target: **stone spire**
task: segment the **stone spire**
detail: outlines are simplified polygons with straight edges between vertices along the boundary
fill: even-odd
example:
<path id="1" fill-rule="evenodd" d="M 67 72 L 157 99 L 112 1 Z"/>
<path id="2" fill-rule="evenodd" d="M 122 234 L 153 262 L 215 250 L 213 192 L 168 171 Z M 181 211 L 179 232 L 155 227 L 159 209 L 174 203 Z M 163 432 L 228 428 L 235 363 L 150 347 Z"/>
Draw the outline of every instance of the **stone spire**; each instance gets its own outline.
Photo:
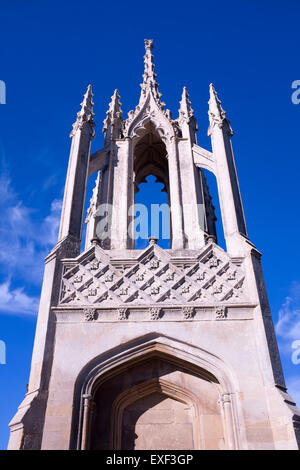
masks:
<path id="1" fill-rule="evenodd" d="M 144 102 L 150 90 L 156 102 L 159 103 L 163 108 L 165 105 L 165 103 L 161 103 L 160 99 L 162 95 L 158 90 L 159 85 L 156 80 L 156 74 L 154 70 L 154 65 L 152 52 L 153 46 L 153 40 L 145 39 L 144 41 L 145 45 L 144 66 L 143 82 L 141 85 L 141 94 L 139 106 Z"/>
<path id="2" fill-rule="evenodd" d="M 131 128 L 133 121 L 135 126 L 138 121 L 144 119 L 146 115 L 150 116 L 150 113 L 156 113 L 157 109 L 164 115 L 172 126 L 173 126 L 176 133 L 180 132 L 177 121 L 172 119 L 170 110 L 165 109 L 165 103 L 160 100 L 162 95 L 158 90 L 159 85 L 156 80 L 156 74 L 154 70 L 153 55 L 152 56 L 153 40 L 147 39 L 144 40 L 145 46 L 144 64 L 143 83 L 140 84 L 141 88 L 141 92 L 139 102 L 135 109 L 128 112 L 128 118 L 123 123 L 123 136 L 126 137 L 132 128 Z"/>
<path id="3" fill-rule="evenodd" d="M 221 129 L 224 123 L 226 123 L 230 134 L 233 135 L 233 132 L 229 122 L 226 117 L 226 112 L 222 107 L 216 91 L 212 82 L 209 87 L 210 97 L 208 104 L 209 104 L 209 120 L 210 124 L 208 132 L 210 136 L 213 125 L 218 125 Z"/>
<path id="4" fill-rule="evenodd" d="M 196 120 L 194 116 L 194 112 L 191 106 L 191 103 L 189 99 L 189 95 L 186 87 L 183 88 L 182 98 L 180 102 L 179 115 L 178 119 L 176 120 L 180 127 L 182 135 L 182 137 L 186 138 L 190 138 L 193 143 L 196 143 L 196 131 L 198 130 Z"/>
<path id="5" fill-rule="evenodd" d="M 117 138 L 120 137 L 119 133 L 120 133 L 122 118 L 122 112 L 121 107 L 122 103 L 120 101 L 120 97 L 119 93 L 116 88 L 113 95 L 111 98 L 111 102 L 110 102 L 108 111 L 106 113 L 106 117 L 104 121 L 103 131 L 105 134 L 105 144 L 109 141 L 111 137 Z"/>
<path id="6" fill-rule="evenodd" d="M 94 120 L 93 106 L 94 104 L 92 99 L 93 95 L 92 91 L 92 87 L 93 86 L 89 85 L 85 94 L 83 100 L 81 104 L 81 110 L 77 114 L 77 119 L 73 125 L 73 129 L 69 137 L 73 137 L 78 129 L 82 130 L 87 127 L 91 135 L 91 137 L 95 137 L 94 128 L 95 125 Z"/>
<path id="7" fill-rule="evenodd" d="M 182 120 L 189 122 L 190 118 L 194 116 L 194 112 L 192 108 L 191 107 L 191 103 L 189 99 L 189 95 L 186 87 L 183 88 L 182 98 L 180 102 L 179 115 L 179 119 Z"/>

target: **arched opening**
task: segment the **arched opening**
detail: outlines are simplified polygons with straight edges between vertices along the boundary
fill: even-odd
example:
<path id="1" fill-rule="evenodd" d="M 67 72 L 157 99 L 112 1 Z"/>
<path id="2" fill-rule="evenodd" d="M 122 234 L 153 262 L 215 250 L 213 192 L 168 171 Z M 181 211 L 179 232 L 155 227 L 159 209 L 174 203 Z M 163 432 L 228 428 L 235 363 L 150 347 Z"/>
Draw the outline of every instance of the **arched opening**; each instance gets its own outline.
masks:
<path id="1" fill-rule="evenodd" d="M 148 244 L 148 237 L 153 237 L 158 238 L 158 244 L 164 248 L 170 248 L 170 215 L 169 210 L 170 204 L 169 175 L 167 153 L 166 147 L 157 131 L 151 122 L 148 122 L 143 130 L 143 134 L 135 144 L 133 165 L 134 175 L 134 200 L 135 204 L 134 245 L 135 249 L 144 249 Z"/>
<path id="2" fill-rule="evenodd" d="M 204 176 L 207 189 L 207 195 L 206 210 L 211 212 L 210 219 L 214 218 L 214 223 L 215 227 L 217 244 L 226 251 L 226 245 L 223 228 L 222 218 L 218 191 L 217 180 L 215 176 L 212 172 L 205 169 L 201 169 Z"/>
<path id="3" fill-rule="evenodd" d="M 179 386 L 175 388 L 172 383 L 162 379 L 152 379 L 136 386 L 122 394 L 115 402 L 114 411 L 114 418 L 112 424 L 112 436 L 111 443 L 113 448 L 125 450 L 158 450 L 162 449 L 185 450 L 190 450 L 198 447 L 198 435 L 196 424 L 197 414 L 196 399 Z"/>
<path id="4" fill-rule="evenodd" d="M 144 249 L 148 244 L 148 239 L 150 236 L 158 239 L 157 243 L 163 248 L 168 249 L 170 248 L 170 220 L 168 195 L 163 184 L 159 182 L 155 176 L 151 174 L 138 186 L 135 196 L 136 215 L 135 224 L 135 231 L 136 235 L 135 244 L 135 249 Z M 145 223 L 144 227 L 141 226 Z"/>
<path id="5" fill-rule="evenodd" d="M 91 202 L 96 182 L 96 180 L 98 176 L 98 172 L 94 172 L 87 180 L 86 191 L 84 208 L 83 212 L 82 231 L 81 243 L 80 252 L 83 252 L 88 245 L 89 242 L 92 237 L 88 232 L 88 221 L 90 217 L 89 216 L 89 209 L 91 206 Z"/>
<path id="6" fill-rule="evenodd" d="M 93 396 L 94 410 L 90 431 L 90 439 L 89 448 L 97 450 L 122 449 L 167 449 L 171 450 L 196 449 L 222 449 L 226 448 L 224 427 L 221 409 L 218 403 L 221 391 L 219 383 L 216 378 L 206 371 L 201 369 L 196 369 L 186 363 L 180 363 L 165 355 L 157 354 L 116 370 L 107 379 L 95 384 Z"/>
<path id="7" fill-rule="evenodd" d="M 74 403 L 70 449 L 84 449 L 97 448 L 97 444 L 101 443 L 103 449 L 109 449 L 111 442 L 111 415 L 112 405 L 123 392 L 147 381 L 153 379 L 161 381 L 172 382 L 173 391 L 180 387 L 181 394 L 184 389 L 184 402 L 187 402 L 186 395 L 193 403 L 197 403 L 209 416 L 217 414 L 216 423 L 222 422 L 221 431 L 219 426 L 212 426 L 213 430 L 218 428 L 222 436 L 217 443 L 222 449 L 225 441 L 225 448 L 232 450 L 246 448 L 241 431 L 244 427 L 244 423 L 236 402 L 236 389 L 238 385 L 236 376 L 224 361 L 210 352 L 167 336 L 154 333 L 149 333 L 123 344 L 117 346 L 105 353 L 95 357 L 86 364 L 78 375 L 74 390 Z M 174 383 L 174 376 L 163 373 L 163 369 L 155 366 L 147 367 L 148 362 L 152 359 L 158 359 L 174 368 L 173 371 L 182 372 L 189 375 L 190 381 L 179 375 L 180 382 Z M 214 422 L 214 418 L 207 417 L 205 428 L 197 424 L 197 429 L 207 430 L 198 439 L 209 442 L 203 443 L 205 448 L 211 444 L 209 425 Z M 107 397 L 108 401 L 101 402 L 101 393 Z M 101 439 L 102 432 L 106 433 L 106 440 Z M 135 374 L 135 367 L 139 368 L 139 374 Z"/>

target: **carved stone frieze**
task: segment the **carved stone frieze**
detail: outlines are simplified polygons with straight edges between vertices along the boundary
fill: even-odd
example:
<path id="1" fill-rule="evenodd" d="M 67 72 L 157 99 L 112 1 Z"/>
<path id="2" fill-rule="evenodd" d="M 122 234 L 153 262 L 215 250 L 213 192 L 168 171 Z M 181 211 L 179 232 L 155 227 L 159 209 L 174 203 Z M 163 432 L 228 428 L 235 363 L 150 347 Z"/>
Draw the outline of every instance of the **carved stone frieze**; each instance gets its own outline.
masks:
<path id="1" fill-rule="evenodd" d="M 119 304 L 150 305 L 154 303 L 173 304 L 181 305 L 189 303 L 197 305 L 206 304 L 216 305 L 220 302 L 246 302 L 244 291 L 245 275 L 243 271 L 242 263 L 238 266 L 232 262 L 227 254 L 217 247 L 205 247 L 199 255 L 184 262 L 177 259 L 172 260 L 172 256 L 159 248 L 156 244 L 149 247 L 132 262 L 119 264 L 110 260 L 108 253 L 99 247 L 83 254 L 81 258 L 72 263 L 68 259 L 64 264 L 60 293 L 60 304 L 77 305 L 83 305 L 92 304 L 104 306 L 115 306 Z"/>

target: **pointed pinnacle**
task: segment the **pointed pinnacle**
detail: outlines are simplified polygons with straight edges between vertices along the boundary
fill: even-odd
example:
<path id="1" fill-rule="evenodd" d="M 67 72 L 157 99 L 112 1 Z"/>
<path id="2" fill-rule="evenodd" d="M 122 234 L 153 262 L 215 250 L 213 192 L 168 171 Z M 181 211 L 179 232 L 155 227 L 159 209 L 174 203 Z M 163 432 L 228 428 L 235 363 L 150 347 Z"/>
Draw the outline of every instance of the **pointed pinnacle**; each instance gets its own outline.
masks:
<path id="1" fill-rule="evenodd" d="M 189 95 L 186 87 L 183 87 L 182 100 L 181 98 L 180 105 L 179 113 L 180 117 L 181 117 L 188 120 L 194 115 L 194 112 L 192 108 L 191 107 L 191 103 L 189 99 Z"/>
<path id="2" fill-rule="evenodd" d="M 144 40 L 145 46 L 144 67 L 144 76 L 143 74 L 144 81 L 150 78 L 154 81 L 155 81 L 156 75 L 154 71 L 154 65 L 152 52 L 153 46 L 153 40 L 147 39 Z"/>
<path id="3" fill-rule="evenodd" d="M 83 100 L 81 104 L 81 110 L 79 111 L 79 115 L 82 116 L 90 114 L 94 115 L 93 112 L 93 106 L 94 104 L 92 99 L 93 95 L 92 90 L 92 86 L 90 85 L 89 84 Z"/>
<path id="4" fill-rule="evenodd" d="M 216 91 L 212 82 L 209 86 L 210 98 L 208 104 L 209 102 L 209 112 L 215 116 L 217 118 L 225 119 L 226 113 L 223 109 L 221 105 L 221 101 L 219 99 Z"/>
<path id="5" fill-rule="evenodd" d="M 73 129 L 69 137 L 73 137 L 77 130 L 83 128 L 84 124 L 88 123 L 91 128 L 91 134 L 93 138 L 95 134 L 93 129 L 95 125 L 93 118 L 94 117 L 93 108 L 94 103 L 92 99 L 93 95 L 92 91 L 92 87 L 93 86 L 89 85 L 85 94 L 83 100 L 81 104 L 81 110 L 77 114 L 77 119 L 73 125 Z"/>
<path id="6" fill-rule="evenodd" d="M 219 99 L 213 84 L 211 83 L 209 87 L 210 93 L 210 98 L 208 103 L 209 105 L 209 112 L 208 110 L 210 125 L 208 131 L 208 135 L 211 135 L 212 129 L 216 123 L 220 129 L 225 125 L 226 129 L 230 136 L 233 136 L 233 131 L 230 125 L 230 123 L 226 117 L 226 111 L 222 108 L 221 103 Z"/>
<path id="7" fill-rule="evenodd" d="M 120 96 L 117 88 L 116 90 L 115 88 L 113 96 L 111 97 L 111 101 L 109 105 L 109 112 L 111 112 L 113 117 L 121 117 L 119 116 L 122 115 L 121 107 L 122 103 L 120 101 Z M 117 113 L 119 113 L 119 115 L 117 116 Z"/>
<path id="8" fill-rule="evenodd" d="M 160 102 L 161 94 L 158 90 L 158 84 L 156 80 L 156 74 L 154 71 L 154 65 L 152 52 L 153 46 L 153 40 L 145 39 L 144 41 L 145 45 L 144 66 L 143 82 L 141 85 L 142 90 L 141 95 L 139 107 L 147 95 L 150 90 L 154 98 L 158 102 Z"/>
<path id="9" fill-rule="evenodd" d="M 106 113 L 106 117 L 104 121 L 103 132 L 105 132 L 111 124 L 115 122 L 115 120 L 123 118 L 122 117 L 122 112 L 121 107 L 120 96 L 118 90 L 119 89 L 115 89 L 113 94 L 111 97 L 111 102 L 109 103 L 109 107 L 107 112 Z"/>

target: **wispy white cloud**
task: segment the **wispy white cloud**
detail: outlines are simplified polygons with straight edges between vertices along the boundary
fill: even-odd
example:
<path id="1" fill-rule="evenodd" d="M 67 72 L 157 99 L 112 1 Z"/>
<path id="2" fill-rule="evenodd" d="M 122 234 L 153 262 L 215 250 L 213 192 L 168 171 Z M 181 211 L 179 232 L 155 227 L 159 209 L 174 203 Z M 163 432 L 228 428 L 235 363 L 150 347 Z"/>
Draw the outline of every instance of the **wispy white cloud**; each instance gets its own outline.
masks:
<path id="1" fill-rule="evenodd" d="M 300 365 L 292 361 L 293 355 L 296 351 L 293 347 L 293 342 L 295 345 L 295 341 L 300 340 L 300 282 L 293 282 L 290 287 L 288 293 L 283 302 L 278 314 L 278 320 L 275 326 L 278 339 L 279 350 L 288 362 L 287 364 L 286 362 L 287 370 L 285 377 L 289 393 L 299 406 L 300 404 Z M 294 375 L 297 368 L 299 371 L 298 375 Z"/>
<path id="2" fill-rule="evenodd" d="M 0 197 L 1 205 L 3 205 L 14 200 L 16 196 L 11 186 L 11 181 L 9 177 L 8 176 L 6 171 L 2 171 L 4 172 L 0 175 Z"/>
<path id="3" fill-rule="evenodd" d="M 42 234 L 41 232 L 42 237 L 40 241 L 44 246 L 55 245 L 57 241 L 59 227 L 60 221 L 60 217 L 62 206 L 62 199 L 54 199 L 51 204 L 50 214 L 44 219 L 42 226 Z"/>
<path id="4" fill-rule="evenodd" d="M 289 295 L 285 299 L 279 312 L 278 316 L 278 320 L 276 324 L 276 332 L 283 340 L 291 342 L 296 339 L 300 339 L 300 282 L 294 282 L 291 286 L 289 290 Z"/>
<path id="5" fill-rule="evenodd" d="M 291 376 L 286 379 L 287 386 L 288 390 L 288 392 L 296 403 L 297 403 L 298 407 L 300 406 L 300 377 L 299 375 L 297 376 Z"/>
<path id="6" fill-rule="evenodd" d="M 27 295 L 22 288 L 12 289 L 9 281 L 0 284 L 0 313 L 27 314 L 36 314 L 38 310 L 38 299 Z"/>
<path id="7" fill-rule="evenodd" d="M 56 243 L 60 217 L 61 202 L 58 198 L 52 201 L 49 213 L 46 217 L 41 215 L 40 211 L 36 208 L 27 207 L 15 191 L 12 186 L 9 176 L 4 172 L 0 177 L 0 211 L 1 215 L 0 230 L 0 273 L 5 280 L 3 285 L 7 285 L 7 279 L 12 279 L 12 286 L 16 277 L 20 281 L 24 280 L 27 284 L 40 285 L 43 271 L 43 261 L 45 257 Z M 21 293 L 12 290 L 11 293 L 15 297 Z"/>
<path id="8" fill-rule="evenodd" d="M 56 185 L 57 183 L 57 176 L 56 174 L 52 174 L 45 180 L 43 184 L 42 189 L 44 191 Z"/>

